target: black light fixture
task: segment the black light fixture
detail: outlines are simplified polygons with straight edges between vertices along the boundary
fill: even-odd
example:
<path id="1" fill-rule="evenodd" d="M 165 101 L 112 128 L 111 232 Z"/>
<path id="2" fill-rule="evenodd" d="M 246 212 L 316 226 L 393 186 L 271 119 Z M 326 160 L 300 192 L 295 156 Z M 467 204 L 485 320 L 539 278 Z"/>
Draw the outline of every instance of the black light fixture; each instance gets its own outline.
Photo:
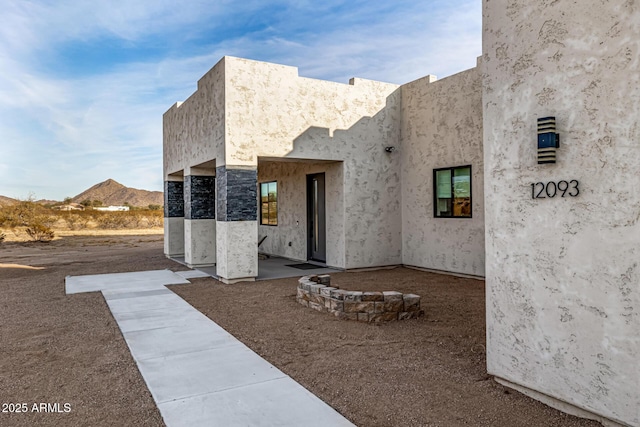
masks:
<path id="1" fill-rule="evenodd" d="M 559 142 L 560 140 L 559 135 L 556 131 L 556 118 L 552 116 L 548 117 L 538 118 L 537 122 L 538 136 L 538 152 L 537 156 L 538 160 L 538 164 L 552 164 L 556 163 L 556 149 L 559 148 Z"/>

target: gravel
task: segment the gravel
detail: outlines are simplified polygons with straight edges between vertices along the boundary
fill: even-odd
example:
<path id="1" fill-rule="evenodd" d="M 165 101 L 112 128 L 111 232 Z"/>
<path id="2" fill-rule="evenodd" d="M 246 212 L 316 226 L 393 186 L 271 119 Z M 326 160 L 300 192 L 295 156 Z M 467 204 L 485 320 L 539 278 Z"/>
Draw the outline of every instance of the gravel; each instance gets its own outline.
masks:
<path id="1" fill-rule="evenodd" d="M 295 301 L 297 279 L 288 279 L 226 285 L 212 279 L 192 279 L 192 285 L 177 285 L 170 288 L 291 377 L 313 392 L 359 426 L 595 426 L 600 424 L 568 416 L 494 382 L 485 369 L 484 282 L 399 268 L 370 272 L 333 274 L 331 283 L 345 289 L 372 291 L 393 290 L 421 295 L 424 318 L 375 325 L 343 320 L 303 307 Z M 27 404 L 27 413 L 0 413 L 1 426 L 163 426 L 162 419 L 128 350 L 124 340 L 100 293 L 64 295 L 64 276 L 162 269 L 183 270 L 182 266 L 166 259 L 162 253 L 162 235 L 138 236 L 65 236 L 48 244 L 10 242 L 0 245 L 0 263 L 17 265 L 0 267 L 0 404 Z M 33 410 L 45 402 L 46 413 Z M 44 269 L 27 269 L 20 266 L 40 267 Z"/>

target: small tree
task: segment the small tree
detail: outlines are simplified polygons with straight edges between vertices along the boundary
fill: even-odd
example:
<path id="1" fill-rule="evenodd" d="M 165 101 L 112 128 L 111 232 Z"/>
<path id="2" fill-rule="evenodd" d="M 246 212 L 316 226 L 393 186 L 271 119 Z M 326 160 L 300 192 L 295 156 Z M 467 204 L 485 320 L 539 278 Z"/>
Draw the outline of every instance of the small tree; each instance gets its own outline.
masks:
<path id="1" fill-rule="evenodd" d="M 70 197 L 65 197 L 64 200 L 64 204 L 67 205 L 73 202 L 73 199 Z"/>

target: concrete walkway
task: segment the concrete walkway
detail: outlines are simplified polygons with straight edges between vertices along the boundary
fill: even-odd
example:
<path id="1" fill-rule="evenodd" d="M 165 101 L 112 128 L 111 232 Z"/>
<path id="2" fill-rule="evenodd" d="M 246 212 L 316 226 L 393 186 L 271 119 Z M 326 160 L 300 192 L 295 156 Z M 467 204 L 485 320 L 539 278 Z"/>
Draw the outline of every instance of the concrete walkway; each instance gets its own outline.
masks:
<path id="1" fill-rule="evenodd" d="M 188 278 L 209 276 L 199 271 L 172 272 L 167 270 L 142 272 L 66 277 L 66 294 L 101 291 L 118 324 L 141 373 L 168 427 L 187 426 L 353 426 L 350 422 L 299 384 L 259 356 L 177 295 L 164 285 L 189 283 Z"/>

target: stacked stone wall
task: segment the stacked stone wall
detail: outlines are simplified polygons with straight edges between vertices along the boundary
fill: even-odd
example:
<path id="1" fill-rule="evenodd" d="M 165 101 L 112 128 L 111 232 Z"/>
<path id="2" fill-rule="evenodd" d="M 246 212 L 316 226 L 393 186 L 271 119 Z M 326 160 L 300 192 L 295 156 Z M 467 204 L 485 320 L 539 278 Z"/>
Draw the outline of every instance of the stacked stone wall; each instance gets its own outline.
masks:
<path id="1" fill-rule="evenodd" d="M 330 313 L 341 319 L 368 322 L 377 322 L 412 319 L 421 316 L 425 312 L 420 307 L 420 296 L 413 294 L 404 294 L 395 291 L 375 292 L 342 290 L 337 287 L 330 286 L 330 275 L 319 275 L 301 277 L 297 290 L 297 301 L 304 306 L 312 308 L 318 311 Z"/>

